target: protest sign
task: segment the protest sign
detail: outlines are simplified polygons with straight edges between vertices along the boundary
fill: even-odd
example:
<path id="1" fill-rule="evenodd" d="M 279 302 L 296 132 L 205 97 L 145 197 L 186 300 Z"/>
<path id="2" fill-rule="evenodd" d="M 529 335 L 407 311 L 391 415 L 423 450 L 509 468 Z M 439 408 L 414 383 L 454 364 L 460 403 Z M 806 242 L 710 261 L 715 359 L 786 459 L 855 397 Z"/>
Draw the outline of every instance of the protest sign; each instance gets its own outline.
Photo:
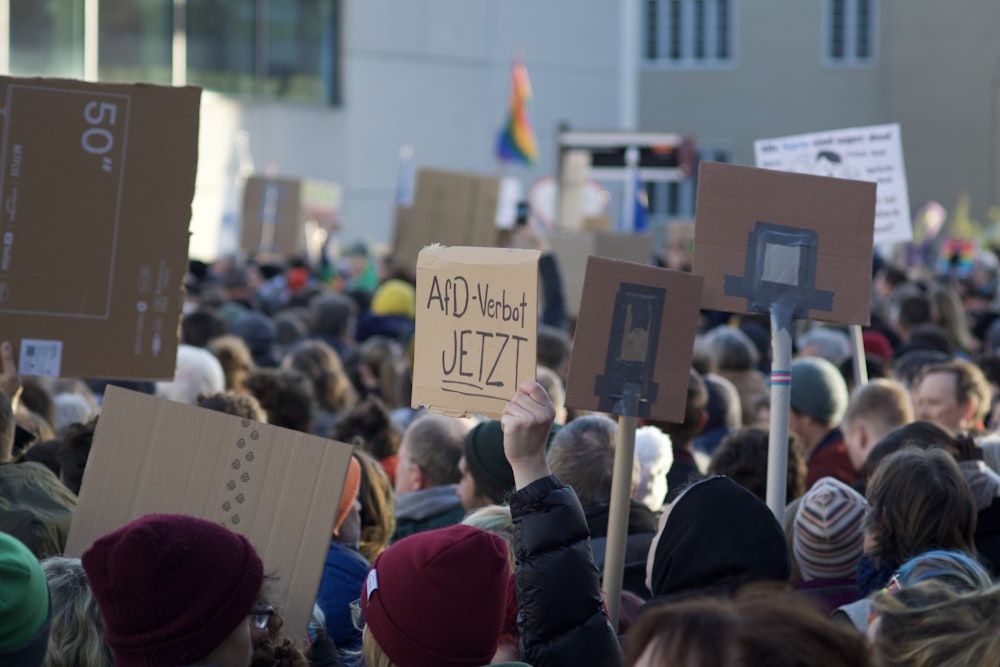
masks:
<path id="1" fill-rule="evenodd" d="M 301 255 L 307 250 L 307 229 L 310 222 L 327 229 L 331 227 L 341 203 L 341 191 L 339 185 L 308 179 L 304 180 L 266 176 L 254 176 L 247 179 L 244 191 L 241 237 L 241 246 L 248 254 L 271 253 L 286 257 Z"/>
<path id="2" fill-rule="evenodd" d="M 705 277 L 702 307 L 737 313 L 767 313 L 778 296 L 795 302 L 794 317 L 839 323 L 868 325 L 870 312 L 872 245 L 873 231 L 871 222 L 875 205 L 875 183 L 807 175 L 702 161 L 700 169 L 696 217 L 693 271 Z"/>
<path id="3" fill-rule="evenodd" d="M 786 502 L 787 445 L 791 381 L 791 328 L 794 319 L 813 319 L 857 325 L 868 324 L 870 314 L 873 225 L 876 195 L 876 183 L 808 175 L 707 162 L 700 164 L 693 270 L 705 276 L 702 306 L 709 309 L 769 314 L 771 322 L 772 348 L 769 446 L 766 503 L 781 523 Z"/>
<path id="4" fill-rule="evenodd" d="M 417 175 L 417 184 L 413 205 L 405 215 L 397 215 L 394 232 L 393 255 L 398 267 L 406 271 L 413 267 L 422 248 L 434 243 L 452 246 L 466 246 L 489 247 L 496 244 L 497 236 L 496 226 L 501 178 L 420 168 Z"/>
<path id="5" fill-rule="evenodd" d="M 907 183 L 902 150 L 900 128 L 897 124 L 853 128 L 754 141 L 756 167 L 848 179 L 877 182 L 877 196 L 874 221 L 874 243 L 879 244 L 909 241 L 913 235 L 911 223 Z"/>
<path id="6" fill-rule="evenodd" d="M 14 342 L 22 375 L 147 379 L 172 379 L 174 372 L 183 283 L 187 267 L 188 232 L 197 161 L 200 89 L 148 85 L 99 84 L 53 79 L 0 78 L 0 104 L 3 108 L 0 228 L 0 315 L 4 322 L 4 338 Z"/>
<path id="7" fill-rule="evenodd" d="M 650 260 L 652 252 L 652 240 L 647 234 L 628 234 L 612 232 L 577 231 L 560 231 L 550 232 L 548 236 L 549 243 L 558 263 L 563 280 L 563 287 L 567 314 L 571 317 L 576 317 L 580 312 L 584 281 L 588 257 L 593 255 L 643 264 Z"/>
<path id="8" fill-rule="evenodd" d="M 697 275 L 599 257 L 591 256 L 587 262 L 580 315 L 576 328 L 566 387 L 566 406 L 619 415 L 613 471 L 603 585 L 607 595 L 609 615 L 615 623 L 618 617 L 631 492 L 637 418 L 676 422 L 684 421 L 694 339 L 698 319 L 703 278 Z"/>
<path id="9" fill-rule="evenodd" d="M 538 277 L 537 263 L 540 253 L 535 250 L 432 246 L 420 251 L 416 271 L 416 321 L 412 407 L 426 406 L 429 410 L 453 416 L 462 416 L 477 413 L 498 419 L 507 402 L 513 397 L 520 382 L 534 379 L 536 374 Z"/>
<path id="10" fill-rule="evenodd" d="M 566 405 L 574 408 L 618 414 L 629 414 L 623 402 L 627 391 L 635 392 L 637 403 L 633 416 L 672 422 L 683 421 L 694 339 L 700 306 L 703 278 L 698 275 L 593 256 L 587 260 L 581 312 L 576 327 L 566 389 Z"/>
<path id="11" fill-rule="evenodd" d="M 100 537 L 147 513 L 180 513 L 217 522 L 247 537 L 261 555 L 266 573 L 275 577 L 269 581 L 269 602 L 280 609 L 292 636 L 304 636 L 309 622 L 353 448 L 342 443 L 109 386 L 95 434 L 66 548 L 67 556 L 78 557 Z"/>

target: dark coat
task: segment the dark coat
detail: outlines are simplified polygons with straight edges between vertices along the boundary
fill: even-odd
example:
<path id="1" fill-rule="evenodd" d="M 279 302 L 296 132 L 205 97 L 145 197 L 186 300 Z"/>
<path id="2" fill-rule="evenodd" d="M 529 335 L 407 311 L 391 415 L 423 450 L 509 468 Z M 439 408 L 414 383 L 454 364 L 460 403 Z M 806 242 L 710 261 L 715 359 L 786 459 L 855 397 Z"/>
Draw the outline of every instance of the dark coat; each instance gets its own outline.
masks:
<path id="1" fill-rule="evenodd" d="M 578 665 L 620 667 L 623 658 L 616 634 L 605 613 L 598 575 L 590 548 L 587 521 L 575 492 L 552 475 L 536 481 L 510 495 L 510 506 L 514 524 L 514 546 L 517 562 L 515 573 L 518 607 L 517 621 L 522 659 L 536 667 L 555 665 Z"/>

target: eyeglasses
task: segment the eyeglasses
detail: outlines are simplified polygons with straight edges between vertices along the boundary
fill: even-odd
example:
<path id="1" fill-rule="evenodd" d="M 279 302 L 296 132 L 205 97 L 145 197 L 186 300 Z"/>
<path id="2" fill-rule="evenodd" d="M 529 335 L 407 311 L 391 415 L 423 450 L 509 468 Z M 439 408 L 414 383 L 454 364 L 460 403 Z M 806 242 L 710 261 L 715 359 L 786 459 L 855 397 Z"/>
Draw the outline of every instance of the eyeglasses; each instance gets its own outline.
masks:
<path id="1" fill-rule="evenodd" d="M 360 599 L 357 599 L 349 604 L 351 614 L 351 618 L 354 626 L 358 631 L 362 631 L 365 626 L 365 621 L 362 612 Z"/>
<path id="2" fill-rule="evenodd" d="M 252 619 L 255 628 L 259 630 L 263 630 L 267 629 L 271 618 L 274 613 L 274 608 L 268 604 L 264 606 L 256 607 L 250 610 L 249 615 Z"/>

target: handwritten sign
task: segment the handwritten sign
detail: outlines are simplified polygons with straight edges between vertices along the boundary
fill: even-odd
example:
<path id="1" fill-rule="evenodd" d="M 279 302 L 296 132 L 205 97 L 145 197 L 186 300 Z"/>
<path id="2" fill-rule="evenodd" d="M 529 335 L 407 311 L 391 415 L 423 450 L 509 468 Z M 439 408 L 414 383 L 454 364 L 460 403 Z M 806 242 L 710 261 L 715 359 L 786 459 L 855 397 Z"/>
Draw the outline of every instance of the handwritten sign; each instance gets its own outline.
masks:
<path id="1" fill-rule="evenodd" d="M 592 256 L 587 260 L 582 302 L 567 379 L 566 405 L 574 408 L 674 422 L 683 422 L 694 339 L 697 325 L 703 278 L 699 275 Z"/>
<path id="2" fill-rule="evenodd" d="M 537 273 L 538 251 L 491 248 L 429 246 L 418 253 L 416 299 L 417 303 L 412 406 L 425 406 L 431 411 L 456 416 L 477 413 L 498 419 L 505 404 L 514 396 L 518 383 L 535 378 L 537 339 Z"/>
<path id="3" fill-rule="evenodd" d="M 908 192 L 901 142 L 900 128 L 898 124 L 888 124 L 760 140 L 754 142 L 757 167 L 839 178 L 877 182 L 874 240 L 876 244 L 909 241 L 912 237 Z"/>

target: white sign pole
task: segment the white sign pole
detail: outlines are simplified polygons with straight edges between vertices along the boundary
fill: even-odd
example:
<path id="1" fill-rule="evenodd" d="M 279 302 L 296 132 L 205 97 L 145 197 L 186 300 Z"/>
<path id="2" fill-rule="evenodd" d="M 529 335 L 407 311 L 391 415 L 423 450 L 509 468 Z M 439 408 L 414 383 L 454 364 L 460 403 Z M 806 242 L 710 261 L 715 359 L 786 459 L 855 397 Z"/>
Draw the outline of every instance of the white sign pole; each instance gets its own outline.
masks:
<path id="1" fill-rule="evenodd" d="M 791 378 L 791 329 L 794 306 L 780 300 L 770 306 L 772 337 L 771 394 L 770 405 L 770 422 L 767 483 L 766 494 L 767 504 L 774 514 L 779 523 L 783 523 L 786 500 L 788 442 Z"/>
<path id="2" fill-rule="evenodd" d="M 618 430 L 613 472 L 612 490 L 604 567 L 603 586 L 608 614 L 613 627 L 617 629 L 620 610 L 621 593 L 623 582 L 625 548 L 628 529 L 628 518 L 632 489 L 632 477 L 637 417 L 619 416 Z"/>
<path id="3" fill-rule="evenodd" d="M 852 352 L 854 372 L 855 387 L 861 387 L 868 383 L 868 378 L 866 362 L 866 355 L 863 342 L 862 329 L 860 325 L 851 325 L 849 328 L 852 346 Z"/>

